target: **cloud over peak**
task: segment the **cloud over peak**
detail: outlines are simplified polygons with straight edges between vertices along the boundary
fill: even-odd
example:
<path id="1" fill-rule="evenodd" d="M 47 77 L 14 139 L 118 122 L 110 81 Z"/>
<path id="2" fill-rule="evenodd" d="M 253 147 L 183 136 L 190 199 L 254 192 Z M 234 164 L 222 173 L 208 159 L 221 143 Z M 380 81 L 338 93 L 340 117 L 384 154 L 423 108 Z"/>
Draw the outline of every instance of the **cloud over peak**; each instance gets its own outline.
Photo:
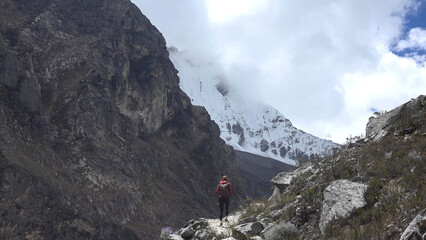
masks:
<path id="1" fill-rule="evenodd" d="M 344 142 L 347 136 L 362 134 L 371 112 L 371 106 L 380 110 L 393 108 L 418 95 L 426 92 L 425 65 L 419 63 L 423 55 L 418 51 L 402 54 L 395 54 L 410 49 L 425 49 L 425 30 L 421 28 L 413 28 L 405 35 L 407 18 L 419 8 L 421 2 L 414 0 L 341 1 L 331 0 L 314 1 L 302 0 L 254 0 L 246 1 L 188 0 L 182 1 L 160 0 L 136 0 L 134 1 L 163 33 L 169 45 L 173 45 L 183 50 L 190 49 L 217 63 L 222 67 L 224 75 L 247 95 L 260 99 L 279 110 L 293 122 L 295 126 L 320 137 L 331 138 L 337 142 Z M 227 8 L 229 12 L 217 13 L 216 20 L 212 17 L 212 12 Z"/>

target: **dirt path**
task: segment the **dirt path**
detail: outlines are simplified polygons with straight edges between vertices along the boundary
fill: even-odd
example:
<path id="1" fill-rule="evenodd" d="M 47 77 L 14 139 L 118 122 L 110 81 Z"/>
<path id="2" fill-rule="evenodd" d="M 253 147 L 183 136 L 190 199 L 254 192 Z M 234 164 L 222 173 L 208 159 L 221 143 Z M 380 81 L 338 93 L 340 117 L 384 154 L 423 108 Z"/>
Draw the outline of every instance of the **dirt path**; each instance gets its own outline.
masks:
<path id="1" fill-rule="evenodd" d="M 228 221 L 223 220 L 222 223 L 222 225 L 220 225 L 220 220 L 218 219 L 207 219 L 208 225 L 208 227 L 213 231 L 211 232 L 215 232 L 217 236 L 219 236 L 230 237 L 232 234 L 231 227 L 232 225 L 236 225 L 239 219 L 240 215 L 238 214 L 236 215 L 229 215 L 227 218 Z"/>

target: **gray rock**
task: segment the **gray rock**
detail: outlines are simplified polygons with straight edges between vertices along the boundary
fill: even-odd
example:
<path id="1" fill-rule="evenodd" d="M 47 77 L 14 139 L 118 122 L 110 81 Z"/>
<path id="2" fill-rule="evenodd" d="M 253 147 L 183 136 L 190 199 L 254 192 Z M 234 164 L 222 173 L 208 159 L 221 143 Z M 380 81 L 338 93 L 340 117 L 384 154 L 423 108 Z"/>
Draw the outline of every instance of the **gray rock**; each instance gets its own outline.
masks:
<path id="1" fill-rule="evenodd" d="M 256 222 L 257 220 L 256 216 L 254 215 L 251 216 L 246 218 L 245 218 L 239 221 L 238 224 L 242 224 Z"/>
<path id="2" fill-rule="evenodd" d="M 324 191 L 324 200 L 320 220 L 319 226 L 322 233 L 324 233 L 327 223 L 331 221 L 331 220 L 348 217 L 353 210 L 360 208 L 366 205 L 364 198 L 364 194 L 368 186 L 361 183 L 357 183 L 346 180 L 338 180 L 331 183 Z"/>
<path id="3" fill-rule="evenodd" d="M 403 233 L 400 238 L 400 240 L 423 239 L 423 235 L 424 237 L 426 233 L 426 209 L 423 210 L 413 219 Z"/>
<path id="4" fill-rule="evenodd" d="M 264 229 L 268 227 L 272 222 L 271 219 L 267 218 L 262 218 L 260 221 L 261 224 L 263 225 Z"/>
<path id="5" fill-rule="evenodd" d="M 191 224 L 192 229 L 197 230 L 203 229 L 207 227 L 208 225 L 208 224 L 207 220 L 203 219 L 199 219 L 201 220 L 195 221 Z"/>
<path id="6" fill-rule="evenodd" d="M 240 234 L 250 236 L 254 236 L 261 233 L 264 228 L 262 224 L 259 222 L 252 222 L 254 223 L 249 223 L 237 225 L 234 229 L 237 234 Z"/>
<path id="7" fill-rule="evenodd" d="M 274 177 L 271 181 L 274 185 L 276 187 L 282 192 L 290 185 L 293 179 L 299 176 L 308 172 L 313 172 L 313 166 L 305 166 L 307 167 L 303 167 L 299 168 L 292 172 L 283 172 Z"/>
<path id="8" fill-rule="evenodd" d="M 181 233 L 181 235 L 180 233 L 181 237 L 186 238 L 191 238 L 195 233 L 191 226 L 187 226 L 189 227 L 184 228 Z"/>
<path id="9" fill-rule="evenodd" d="M 194 235 L 194 237 L 198 240 L 207 240 L 209 236 L 208 232 L 205 230 L 197 230 Z"/>
<path id="10" fill-rule="evenodd" d="M 268 202 L 271 202 L 269 203 L 276 205 L 274 204 L 278 204 L 281 198 L 281 195 L 280 191 L 278 187 L 274 187 L 274 189 L 273 193 L 269 199 L 268 198 Z"/>
<path id="11" fill-rule="evenodd" d="M 169 234 L 168 240 L 185 240 L 179 235 L 175 234 L 171 234 L 170 236 Z"/>

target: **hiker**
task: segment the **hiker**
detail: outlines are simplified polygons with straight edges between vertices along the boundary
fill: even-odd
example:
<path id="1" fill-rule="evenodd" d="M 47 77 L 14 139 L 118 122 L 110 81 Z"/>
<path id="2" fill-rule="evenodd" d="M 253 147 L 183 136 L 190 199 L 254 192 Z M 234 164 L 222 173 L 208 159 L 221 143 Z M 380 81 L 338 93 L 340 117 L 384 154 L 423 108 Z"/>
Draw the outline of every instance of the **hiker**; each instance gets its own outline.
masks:
<path id="1" fill-rule="evenodd" d="M 222 225 L 223 212 L 223 208 L 225 204 L 225 221 L 228 221 L 227 217 L 229 213 L 229 200 L 233 192 L 233 190 L 232 186 L 228 180 L 227 176 L 223 176 L 220 182 L 217 187 L 216 192 L 218 196 L 220 212 L 220 225 Z"/>

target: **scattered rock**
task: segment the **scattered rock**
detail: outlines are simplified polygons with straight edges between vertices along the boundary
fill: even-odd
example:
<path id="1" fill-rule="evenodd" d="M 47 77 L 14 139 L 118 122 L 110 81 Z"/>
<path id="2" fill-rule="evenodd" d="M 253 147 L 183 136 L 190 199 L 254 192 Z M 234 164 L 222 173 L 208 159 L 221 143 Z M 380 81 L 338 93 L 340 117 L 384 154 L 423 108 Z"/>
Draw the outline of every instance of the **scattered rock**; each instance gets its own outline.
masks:
<path id="1" fill-rule="evenodd" d="M 254 223 L 249 223 L 237 225 L 234 229 L 233 235 L 234 234 L 237 236 L 242 236 L 240 235 L 247 236 L 254 236 L 261 233 L 264 228 L 262 224 L 259 222 L 252 222 Z"/>
<path id="2" fill-rule="evenodd" d="M 203 240 L 204 240 L 208 239 L 208 235 L 209 235 L 207 231 L 208 230 L 198 230 L 194 233 L 196 234 L 194 235 L 196 239 Z"/>

